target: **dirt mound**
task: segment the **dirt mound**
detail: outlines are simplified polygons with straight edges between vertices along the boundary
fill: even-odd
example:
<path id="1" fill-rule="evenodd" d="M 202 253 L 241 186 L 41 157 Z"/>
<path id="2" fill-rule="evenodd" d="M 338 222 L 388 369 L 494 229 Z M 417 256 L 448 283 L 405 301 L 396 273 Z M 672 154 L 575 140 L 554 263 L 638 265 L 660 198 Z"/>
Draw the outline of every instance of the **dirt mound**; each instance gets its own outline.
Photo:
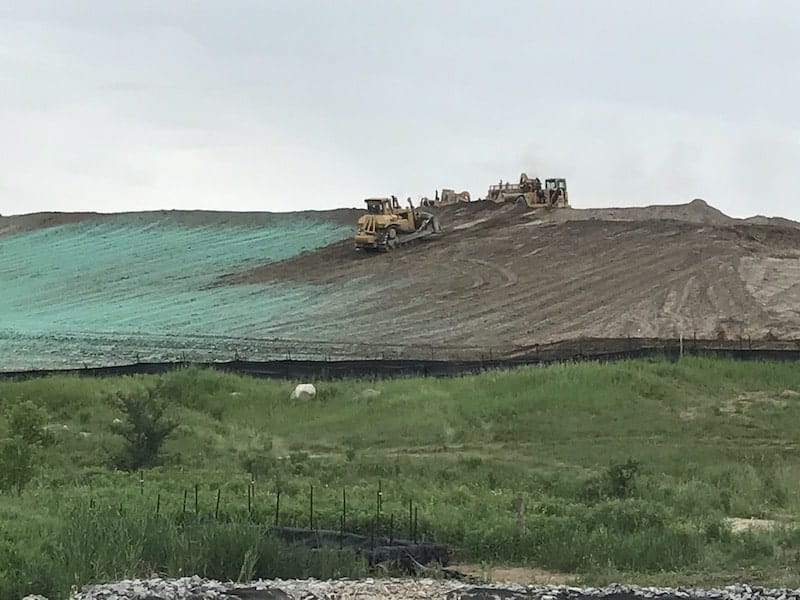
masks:
<path id="1" fill-rule="evenodd" d="M 793 228 L 800 228 L 800 223 L 788 219 L 777 217 L 768 217 L 761 215 L 757 215 L 741 220 L 746 223 L 761 225 L 768 225 Z"/>
<path id="2" fill-rule="evenodd" d="M 726 215 L 717 209 L 710 206 L 704 201 L 700 199 L 696 199 L 689 203 L 681 205 L 657 205 L 642 207 L 633 207 L 590 209 L 569 209 L 553 211 L 545 217 L 548 221 L 555 222 L 579 221 L 586 220 L 615 221 L 637 221 L 670 220 L 683 222 L 716 225 L 727 225 L 735 223 L 737 220 Z"/>
<path id="3" fill-rule="evenodd" d="M 287 281 L 318 284 L 342 284 L 355 281 L 380 289 L 373 304 L 335 307 L 317 316 L 315 326 L 324 327 L 325 322 L 346 324 L 347 331 L 381 331 L 386 341 L 405 343 L 445 343 L 488 346 L 525 345 L 575 337 L 728 337 L 800 337 L 800 229 L 791 226 L 761 225 L 729 217 L 698 199 L 686 205 L 637 208 L 528 210 L 523 207 L 480 202 L 438 208 L 446 232 L 442 238 L 423 241 L 395 253 L 371 255 L 357 253 L 349 240 L 279 262 L 224 276 L 219 283 L 228 284 Z"/>

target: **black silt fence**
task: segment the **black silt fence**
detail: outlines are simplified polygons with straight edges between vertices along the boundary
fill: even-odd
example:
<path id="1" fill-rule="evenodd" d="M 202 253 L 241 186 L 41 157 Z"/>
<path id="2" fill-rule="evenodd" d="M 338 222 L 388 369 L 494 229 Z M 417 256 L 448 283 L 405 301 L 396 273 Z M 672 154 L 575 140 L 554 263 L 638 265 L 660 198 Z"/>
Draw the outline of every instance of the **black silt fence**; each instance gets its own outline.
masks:
<path id="1" fill-rule="evenodd" d="M 785 342 L 775 347 L 749 347 L 751 342 L 729 342 L 722 346 L 714 346 L 714 341 L 690 339 L 680 343 L 673 340 L 639 340 L 622 338 L 603 340 L 577 340 L 524 349 L 526 353 L 513 357 L 467 360 L 416 360 L 396 359 L 312 361 L 308 360 L 281 360 L 262 362 L 235 360 L 223 362 L 179 362 L 143 363 L 76 369 L 64 369 L 0 372 L 0 379 L 24 379 L 63 374 L 73 374 L 92 377 L 107 377 L 140 374 L 161 374 L 187 366 L 197 366 L 262 378 L 293 380 L 332 380 L 350 378 L 389 378 L 413 376 L 430 377 L 447 377 L 471 374 L 493 369 L 507 369 L 521 366 L 576 361 L 596 361 L 605 362 L 658 357 L 676 360 L 681 355 L 699 355 L 743 360 L 780 361 L 800 361 L 800 342 Z"/>

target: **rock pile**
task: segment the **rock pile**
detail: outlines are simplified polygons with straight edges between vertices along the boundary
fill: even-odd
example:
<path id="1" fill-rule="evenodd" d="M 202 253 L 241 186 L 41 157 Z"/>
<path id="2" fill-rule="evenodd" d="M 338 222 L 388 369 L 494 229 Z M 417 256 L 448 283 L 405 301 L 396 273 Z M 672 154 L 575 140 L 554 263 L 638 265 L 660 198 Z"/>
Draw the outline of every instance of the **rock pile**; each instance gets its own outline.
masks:
<path id="1" fill-rule="evenodd" d="M 144 580 L 126 580 L 114 583 L 93 586 L 72 595 L 71 600 L 347 600 L 357 598 L 361 600 L 383 599 L 394 600 L 408 599 L 427 600 L 702 600 L 800 600 L 800 589 L 773 589 L 744 585 L 734 585 L 719 589 L 649 588 L 616 584 L 600 588 L 583 588 L 568 586 L 541 585 L 487 584 L 479 586 L 444 580 L 422 579 L 377 579 L 324 581 L 314 580 L 261 580 L 245 584 L 225 583 L 196 576 L 176 579 L 153 578 Z"/>

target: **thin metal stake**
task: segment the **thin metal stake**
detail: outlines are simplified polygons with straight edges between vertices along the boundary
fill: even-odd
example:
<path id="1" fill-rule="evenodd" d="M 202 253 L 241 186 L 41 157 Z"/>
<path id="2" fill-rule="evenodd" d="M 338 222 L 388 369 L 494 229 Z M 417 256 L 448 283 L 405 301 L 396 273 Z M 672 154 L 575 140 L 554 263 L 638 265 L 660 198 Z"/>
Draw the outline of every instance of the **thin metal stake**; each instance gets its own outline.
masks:
<path id="1" fill-rule="evenodd" d="M 413 499 L 409 499 L 409 518 L 408 535 L 409 539 L 413 539 Z"/>
<path id="2" fill-rule="evenodd" d="M 309 527 L 312 531 L 314 529 L 313 522 L 313 485 L 311 485 L 310 488 L 310 496 L 309 519 Z"/>
<path id="3" fill-rule="evenodd" d="M 346 488 L 343 487 L 342 494 L 343 503 L 342 522 L 342 531 L 343 533 L 346 525 L 347 508 L 346 493 Z"/>
<path id="4" fill-rule="evenodd" d="M 376 511 L 374 525 L 374 530 L 376 535 L 380 535 L 380 492 L 377 493 Z"/>

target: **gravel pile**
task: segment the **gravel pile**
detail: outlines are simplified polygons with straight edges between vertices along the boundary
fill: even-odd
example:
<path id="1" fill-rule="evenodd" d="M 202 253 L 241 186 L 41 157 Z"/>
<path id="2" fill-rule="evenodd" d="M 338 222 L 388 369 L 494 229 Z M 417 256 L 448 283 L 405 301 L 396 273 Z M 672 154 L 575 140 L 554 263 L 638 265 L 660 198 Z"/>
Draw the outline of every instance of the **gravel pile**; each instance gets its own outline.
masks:
<path id="1" fill-rule="evenodd" d="M 225 583 L 195 576 L 177 579 L 126 580 L 114 583 L 93 586 L 73 595 L 70 600 L 341 600 L 350 599 L 369 600 L 374 599 L 477 600 L 524 599 L 547 600 L 632 600 L 645 599 L 668 600 L 800 600 L 800 590 L 774 589 L 744 585 L 736 585 L 718 589 L 648 588 L 616 584 L 601 588 L 582 588 L 567 586 L 540 585 L 488 584 L 479 586 L 449 581 L 426 579 L 377 579 L 324 581 L 312 580 L 262 580 L 245 584 Z M 46 600 L 41 597 L 29 596 L 26 600 Z"/>

